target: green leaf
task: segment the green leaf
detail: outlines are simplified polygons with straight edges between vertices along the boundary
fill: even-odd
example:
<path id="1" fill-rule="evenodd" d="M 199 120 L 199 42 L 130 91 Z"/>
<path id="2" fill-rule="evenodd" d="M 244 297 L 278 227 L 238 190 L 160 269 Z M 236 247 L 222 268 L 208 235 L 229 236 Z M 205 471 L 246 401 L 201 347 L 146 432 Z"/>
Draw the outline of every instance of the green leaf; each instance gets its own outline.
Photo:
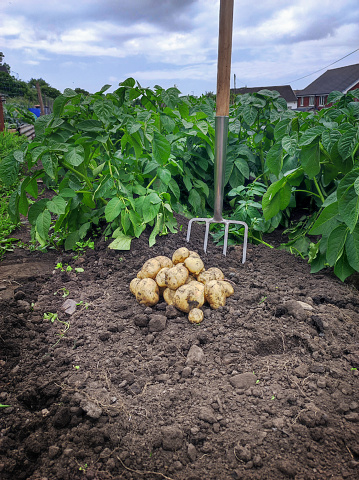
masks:
<path id="1" fill-rule="evenodd" d="M 266 164 L 270 172 L 277 176 L 278 177 L 280 172 L 281 172 L 283 165 L 283 158 L 282 153 L 283 149 L 281 143 L 277 142 L 279 143 L 276 143 L 268 150 L 266 158 Z"/>
<path id="2" fill-rule="evenodd" d="M 294 156 L 296 152 L 298 143 L 297 135 L 292 135 L 294 136 L 284 136 L 282 139 L 282 145 L 285 151 L 291 155 L 292 156 Z"/>
<path id="3" fill-rule="evenodd" d="M 75 97 L 79 94 L 70 88 L 66 88 L 64 91 L 63 96 L 65 97 L 72 98 L 70 97 Z"/>
<path id="4" fill-rule="evenodd" d="M 109 244 L 108 248 L 116 250 L 126 250 L 126 251 L 130 250 L 131 246 L 132 237 L 124 234 L 120 232 L 116 238 Z"/>
<path id="5" fill-rule="evenodd" d="M 312 227 L 309 232 L 310 235 L 322 235 L 327 236 L 335 227 L 338 223 L 338 202 L 334 202 L 324 208 L 320 215 Z"/>
<path id="6" fill-rule="evenodd" d="M 282 120 L 277 123 L 274 132 L 274 136 L 277 141 L 281 140 L 284 136 L 288 134 L 290 129 L 291 123 L 291 118 L 287 118 Z"/>
<path id="7" fill-rule="evenodd" d="M 33 198 L 37 199 L 38 195 L 38 187 L 37 180 L 34 176 L 29 182 L 27 186 L 26 185 L 26 190 Z"/>
<path id="8" fill-rule="evenodd" d="M 243 120 L 249 125 L 247 126 L 252 126 L 256 120 L 257 118 L 258 113 L 258 109 L 255 107 L 248 105 L 246 105 L 243 110 L 242 112 Z"/>
<path id="9" fill-rule="evenodd" d="M 42 211 L 37 217 L 35 227 L 36 225 L 36 230 L 39 235 L 42 239 L 46 240 L 48 239 L 48 235 L 51 224 L 51 215 L 49 211 L 47 210 Z"/>
<path id="10" fill-rule="evenodd" d="M 343 254 L 339 259 L 335 265 L 334 268 L 334 272 L 337 277 L 342 281 L 344 282 L 345 279 L 355 272 L 355 271 L 349 264 L 345 252 L 343 252 Z"/>
<path id="11" fill-rule="evenodd" d="M 354 269 L 359 272 L 359 225 L 357 225 L 352 233 L 348 233 L 346 240 L 345 247 L 348 262 L 350 266 Z"/>
<path id="12" fill-rule="evenodd" d="M 65 245 L 64 243 L 65 250 L 71 250 L 75 249 L 77 242 L 81 239 L 78 231 L 76 231 L 68 234 L 67 238 L 66 236 Z"/>
<path id="13" fill-rule="evenodd" d="M 331 232 L 328 238 L 327 252 L 326 255 L 327 261 L 330 266 L 334 266 L 334 265 L 342 254 L 343 250 L 345 244 L 348 231 L 348 227 L 344 224 L 340 224 Z"/>
<path id="14" fill-rule="evenodd" d="M 168 184 L 169 188 L 173 194 L 176 198 L 178 201 L 180 197 L 180 190 L 178 185 L 176 181 L 175 181 L 172 177 Z"/>
<path id="15" fill-rule="evenodd" d="M 359 143 L 359 128 L 352 128 L 345 132 L 340 139 L 338 143 L 338 149 L 339 153 L 344 160 L 349 157 L 352 156 Z"/>
<path id="16" fill-rule="evenodd" d="M 91 119 L 89 120 L 84 120 L 80 122 L 76 125 L 79 130 L 81 130 L 89 132 L 99 132 L 103 130 L 103 126 L 101 121 Z"/>
<path id="17" fill-rule="evenodd" d="M 318 142 L 316 144 L 304 147 L 301 150 L 299 156 L 303 169 L 310 179 L 314 178 L 320 171 L 320 148 Z"/>
<path id="18" fill-rule="evenodd" d="M 56 196 L 51 199 L 51 200 L 47 202 L 46 206 L 49 211 L 55 214 L 56 214 L 60 215 L 65 213 L 67 204 L 65 200 L 60 196 Z"/>
<path id="19" fill-rule="evenodd" d="M 268 220 L 275 216 L 280 210 L 284 210 L 288 205 L 290 201 L 291 195 L 291 187 L 287 184 L 287 180 L 284 176 L 282 179 L 270 185 L 267 191 L 263 196 L 262 203 L 263 214 L 265 219 Z"/>
<path id="20" fill-rule="evenodd" d="M 50 178 L 55 179 L 58 163 L 56 155 L 51 153 L 46 153 L 42 156 L 41 161 L 44 169 L 47 174 Z"/>
<path id="21" fill-rule="evenodd" d="M 134 233 L 137 239 L 139 237 L 146 227 L 146 226 L 139 214 L 133 210 L 129 210 L 129 217 L 132 224 Z"/>
<path id="22" fill-rule="evenodd" d="M 39 215 L 41 213 L 46 209 L 47 199 L 42 199 L 31 205 L 31 206 L 28 213 L 28 218 L 29 222 L 31 225 L 35 225 L 36 223 L 37 218 Z"/>
<path id="23" fill-rule="evenodd" d="M 196 212 L 200 209 L 201 205 L 201 197 L 199 193 L 193 188 L 192 188 L 189 193 L 188 201 L 193 207 Z"/>
<path id="24" fill-rule="evenodd" d="M 162 215 L 160 217 L 160 214 L 157 218 L 156 222 L 152 231 L 149 238 L 149 247 L 152 247 L 156 242 L 156 237 L 160 232 L 161 231 Z"/>
<path id="25" fill-rule="evenodd" d="M 234 163 L 237 168 L 244 178 L 249 179 L 250 173 L 249 167 L 247 161 L 242 158 L 237 158 Z"/>
<path id="26" fill-rule="evenodd" d="M 147 223 L 151 222 L 157 215 L 160 209 L 161 204 L 160 203 L 154 204 L 148 201 L 145 201 L 142 206 L 143 222 Z"/>
<path id="27" fill-rule="evenodd" d="M 114 113 L 114 106 L 112 102 L 101 99 L 101 100 L 96 101 L 93 106 L 94 112 L 100 121 L 106 124 L 110 122 L 110 120 Z"/>
<path id="28" fill-rule="evenodd" d="M 324 131 L 325 131 L 325 127 L 321 126 L 316 126 L 311 128 L 310 128 L 304 132 L 299 141 L 299 146 L 303 146 L 310 145 L 317 137 L 321 136 Z"/>
<path id="29" fill-rule="evenodd" d="M 158 171 L 158 176 L 165 185 L 168 185 L 171 179 L 171 172 L 168 170 L 164 168 L 159 168 Z"/>
<path id="30" fill-rule="evenodd" d="M 342 92 L 338 91 L 332 91 L 328 96 L 327 100 L 327 104 L 332 103 L 334 103 L 341 99 L 344 95 Z"/>
<path id="31" fill-rule="evenodd" d="M 70 148 L 69 150 L 64 156 L 65 161 L 71 165 L 75 166 L 79 166 L 84 161 L 85 157 L 84 147 L 81 145 L 77 145 L 75 146 Z"/>
<path id="32" fill-rule="evenodd" d="M 359 216 L 359 196 L 355 191 L 354 186 L 347 189 L 343 195 L 338 199 L 338 207 L 339 213 L 350 230 L 352 232 L 357 224 Z"/>
<path id="33" fill-rule="evenodd" d="M 153 153 L 154 159 L 161 165 L 165 165 L 168 161 L 171 150 L 171 146 L 165 136 L 161 134 L 154 130 L 153 143 L 152 141 Z"/>
<path id="34" fill-rule="evenodd" d="M 105 217 L 107 222 L 111 222 L 112 221 L 120 215 L 122 209 L 124 208 L 123 201 L 117 197 L 111 199 L 108 203 L 105 208 Z"/>
<path id="35" fill-rule="evenodd" d="M 13 154 L 10 154 L 3 159 L 0 163 L 0 179 L 5 186 L 9 186 L 13 184 L 17 180 L 20 166 L 16 160 Z"/>

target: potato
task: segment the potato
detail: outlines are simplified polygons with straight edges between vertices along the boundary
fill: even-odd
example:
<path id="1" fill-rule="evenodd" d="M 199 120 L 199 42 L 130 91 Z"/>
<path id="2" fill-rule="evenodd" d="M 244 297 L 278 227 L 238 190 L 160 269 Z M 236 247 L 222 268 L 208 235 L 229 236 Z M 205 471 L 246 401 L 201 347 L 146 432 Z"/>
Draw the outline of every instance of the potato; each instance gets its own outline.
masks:
<path id="1" fill-rule="evenodd" d="M 189 251 L 189 256 L 191 257 L 200 258 L 200 256 L 197 252 L 193 251 Z"/>
<path id="2" fill-rule="evenodd" d="M 220 283 L 224 290 L 226 297 L 228 297 L 234 294 L 234 289 L 231 283 L 228 282 L 223 280 L 219 280 L 218 282 Z"/>
<path id="3" fill-rule="evenodd" d="M 182 264 L 179 265 L 171 268 L 170 268 L 166 271 L 165 276 L 165 282 L 166 286 L 173 290 L 177 290 L 177 288 L 185 284 L 186 281 L 189 275 L 189 273 L 186 267 Z"/>
<path id="4" fill-rule="evenodd" d="M 198 281 L 204 284 L 208 283 L 209 281 L 216 280 L 215 275 L 213 272 L 209 272 L 206 270 L 204 271 L 203 271 L 197 275 L 197 281 Z"/>
<path id="5" fill-rule="evenodd" d="M 195 279 L 190 282 L 187 284 L 194 286 L 204 292 L 204 289 L 205 287 L 203 283 L 199 282 Z"/>
<path id="6" fill-rule="evenodd" d="M 166 288 L 163 293 L 163 297 L 165 301 L 168 305 L 173 305 L 173 299 L 176 291 L 174 290 L 169 289 L 171 288 Z"/>
<path id="7" fill-rule="evenodd" d="M 185 283 L 186 284 L 188 284 L 192 282 L 193 281 L 198 281 L 195 279 L 197 278 L 192 275 L 190 273 Z"/>
<path id="8" fill-rule="evenodd" d="M 142 268 L 138 273 L 136 277 L 142 279 L 146 278 L 150 278 L 154 279 L 161 268 L 161 265 L 159 261 L 154 258 L 151 258 L 145 262 Z"/>
<path id="9" fill-rule="evenodd" d="M 142 280 L 138 278 L 134 278 L 130 283 L 130 290 L 132 294 L 136 296 L 137 289 L 138 283 Z"/>
<path id="10" fill-rule="evenodd" d="M 192 284 L 184 285 L 178 288 L 174 294 L 173 303 L 175 307 L 182 311 L 187 313 L 194 308 L 200 308 L 204 303 L 204 292 L 199 288 Z"/>
<path id="11" fill-rule="evenodd" d="M 197 275 L 203 270 L 204 266 L 204 264 L 202 260 L 198 257 L 193 257 L 189 256 L 189 257 L 185 259 L 184 263 L 185 267 L 189 270 L 189 272 L 194 274 Z"/>
<path id="12" fill-rule="evenodd" d="M 204 315 L 203 311 L 197 308 L 193 308 L 188 314 L 188 319 L 191 323 L 198 324 L 202 322 L 204 317 Z"/>
<path id="13" fill-rule="evenodd" d="M 224 279 L 224 275 L 222 271 L 218 268 L 216 267 L 212 267 L 208 269 L 207 268 L 207 272 L 212 274 L 213 275 L 215 280 L 220 280 Z"/>
<path id="14" fill-rule="evenodd" d="M 170 269 L 167 267 L 163 267 L 165 268 L 161 268 L 161 269 L 157 274 L 155 278 L 155 280 L 158 286 L 161 287 L 166 287 L 165 276 L 166 272 Z"/>
<path id="15" fill-rule="evenodd" d="M 182 247 L 178 249 L 173 253 L 172 260 L 173 264 L 175 265 L 179 263 L 183 263 L 185 259 L 189 256 L 189 251 L 186 247 Z"/>
<path id="16" fill-rule="evenodd" d="M 210 305 L 212 309 L 217 309 L 220 307 L 225 305 L 226 301 L 226 297 L 224 289 L 222 285 L 216 280 L 212 280 L 205 284 L 205 297 L 207 301 Z"/>
<path id="17" fill-rule="evenodd" d="M 171 259 L 169 257 L 163 256 L 157 256 L 153 258 L 155 259 L 160 263 L 161 267 L 161 268 L 165 268 L 165 267 L 169 268 L 173 267 L 173 263 Z"/>
<path id="18" fill-rule="evenodd" d="M 144 278 L 139 281 L 137 285 L 136 298 L 139 303 L 148 306 L 152 306 L 158 303 L 159 299 L 159 288 L 157 284 L 154 279 L 148 278 Z"/>

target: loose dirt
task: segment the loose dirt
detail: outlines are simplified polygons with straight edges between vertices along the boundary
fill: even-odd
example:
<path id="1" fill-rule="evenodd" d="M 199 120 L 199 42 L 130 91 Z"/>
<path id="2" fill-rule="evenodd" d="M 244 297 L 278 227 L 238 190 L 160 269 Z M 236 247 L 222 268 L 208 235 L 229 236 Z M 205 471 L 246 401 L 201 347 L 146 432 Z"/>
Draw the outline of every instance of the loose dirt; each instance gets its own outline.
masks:
<path id="1" fill-rule="evenodd" d="M 203 254 L 204 227 L 195 224 L 191 237 L 190 248 L 200 253 L 207 267 L 218 266 L 235 285 L 235 293 L 220 310 L 204 309 L 205 319 L 199 326 L 189 324 L 186 315 L 163 303 L 151 308 L 139 305 L 129 291 L 129 284 L 147 259 L 157 255 L 171 256 L 177 247 L 185 246 L 186 219 L 180 218 L 183 229 L 177 234 L 160 237 L 154 247 L 148 248 L 148 234 L 133 242 L 131 252 L 113 252 L 101 238 L 94 249 L 74 260 L 73 254 L 16 251 L 5 258 L 0 267 L 0 403 L 9 407 L 0 407 L 0 478 L 22 480 L 112 479 L 235 480 L 244 479 L 269 480 L 294 479 L 298 480 L 359 479 L 359 292 L 351 285 L 343 284 L 329 272 L 311 275 L 307 263 L 284 251 L 249 245 L 246 264 L 241 263 L 242 247 L 230 247 L 225 258 L 220 247 L 210 246 L 208 254 Z M 54 269 L 58 262 L 85 270 L 79 273 Z"/>

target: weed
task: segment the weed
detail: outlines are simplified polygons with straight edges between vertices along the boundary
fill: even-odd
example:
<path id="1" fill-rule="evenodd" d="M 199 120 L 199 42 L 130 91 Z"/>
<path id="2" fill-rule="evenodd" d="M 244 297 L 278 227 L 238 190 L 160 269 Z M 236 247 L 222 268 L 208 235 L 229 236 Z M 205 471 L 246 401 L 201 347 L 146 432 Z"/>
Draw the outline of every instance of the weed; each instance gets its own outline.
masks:
<path id="1" fill-rule="evenodd" d="M 265 301 L 268 297 L 267 296 L 263 296 L 259 302 L 259 304 L 262 304 L 264 301 L 265 303 Z"/>
<path id="2" fill-rule="evenodd" d="M 12 406 L 10 405 L 8 405 L 0 404 L 0 408 L 7 408 Z"/>
<path id="3" fill-rule="evenodd" d="M 76 365 L 75 365 L 72 367 L 76 370 L 79 370 L 80 368 L 80 366 Z"/>
<path id="4" fill-rule="evenodd" d="M 68 296 L 69 296 L 69 290 L 64 287 L 61 288 L 53 294 L 56 295 L 61 291 L 62 291 L 62 297 L 65 298 Z"/>
<path id="5" fill-rule="evenodd" d="M 79 467 L 79 471 L 81 471 L 85 473 L 88 467 L 87 463 L 86 465 L 85 463 L 84 465 Z"/>
<path id="6" fill-rule="evenodd" d="M 46 312 L 43 317 L 45 321 L 46 320 L 50 320 L 53 324 L 58 318 L 58 314 L 56 313 L 50 312 Z"/>

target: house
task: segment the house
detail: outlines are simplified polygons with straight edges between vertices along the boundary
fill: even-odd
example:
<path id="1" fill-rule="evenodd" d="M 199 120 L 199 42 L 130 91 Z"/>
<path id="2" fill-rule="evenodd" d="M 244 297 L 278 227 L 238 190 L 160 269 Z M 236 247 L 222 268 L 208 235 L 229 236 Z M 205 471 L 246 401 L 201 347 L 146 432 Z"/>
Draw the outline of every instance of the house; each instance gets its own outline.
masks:
<path id="1" fill-rule="evenodd" d="M 297 98 L 294 93 L 290 85 L 283 85 L 281 86 L 257 87 L 245 87 L 233 89 L 230 90 L 231 94 L 235 95 L 249 93 L 255 93 L 265 89 L 267 90 L 276 91 L 280 94 L 280 96 L 286 100 L 289 109 L 295 109 L 297 106 Z"/>
<path id="2" fill-rule="evenodd" d="M 333 91 L 339 91 L 343 93 L 359 88 L 359 64 L 358 64 L 328 70 L 305 88 L 296 92 L 298 100 L 297 108 L 302 110 L 312 108 L 318 110 L 323 109 L 326 104 L 328 95 Z"/>

